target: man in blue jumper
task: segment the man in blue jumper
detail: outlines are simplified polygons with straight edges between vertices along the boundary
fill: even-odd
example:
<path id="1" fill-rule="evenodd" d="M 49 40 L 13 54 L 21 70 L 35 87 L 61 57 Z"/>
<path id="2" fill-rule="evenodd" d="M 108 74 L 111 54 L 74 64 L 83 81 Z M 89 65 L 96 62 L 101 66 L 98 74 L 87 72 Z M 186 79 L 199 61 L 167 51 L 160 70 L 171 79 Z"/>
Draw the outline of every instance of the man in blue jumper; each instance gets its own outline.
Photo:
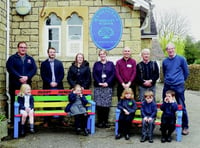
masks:
<path id="1" fill-rule="evenodd" d="M 175 51 L 175 46 L 173 43 L 169 43 L 166 47 L 166 50 L 168 54 L 168 57 L 164 60 L 162 64 L 164 79 L 163 98 L 164 101 L 164 97 L 167 90 L 171 90 L 175 91 L 175 97 L 178 104 L 182 105 L 183 109 L 182 126 L 182 133 L 183 135 L 187 135 L 189 134 L 188 118 L 185 102 L 185 98 L 184 94 L 185 88 L 184 84 L 189 74 L 189 71 L 187 63 L 184 57 L 177 55 Z"/>

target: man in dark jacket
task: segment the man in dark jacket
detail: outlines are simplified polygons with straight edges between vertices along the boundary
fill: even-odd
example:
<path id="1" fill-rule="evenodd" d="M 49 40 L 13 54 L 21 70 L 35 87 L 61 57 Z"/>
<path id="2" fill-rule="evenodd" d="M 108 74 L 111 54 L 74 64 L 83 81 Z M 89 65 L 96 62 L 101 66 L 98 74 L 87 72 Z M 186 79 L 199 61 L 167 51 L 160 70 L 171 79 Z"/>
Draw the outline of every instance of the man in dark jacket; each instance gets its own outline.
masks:
<path id="1" fill-rule="evenodd" d="M 37 67 L 33 58 L 27 54 L 27 46 L 26 42 L 19 42 L 17 46 L 18 50 L 19 51 L 10 56 L 6 64 L 6 67 L 9 74 L 9 91 L 11 98 L 11 124 L 13 123 L 14 115 L 14 108 L 15 94 L 15 90 L 19 90 L 22 83 L 23 84 L 27 84 L 31 85 L 32 79 L 32 77 L 36 74 L 37 68 Z"/>
<path id="2" fill-rule="evenodd" d="M 41 70 L 41 75 L 43 82 L 43 89 L 64 89 L 62 79 L 63 81 L 64 75 L 64 68 L 62 62 L 56 59 L 55 60 L 56 54 L 56 49 L 52 47 L 50 47 L 47 51 L 49 58 L 42 62 L 41 65 L 40 72 Z M 45 117 L 44 120 L 44 127 L 48 127 L 49 123 L 50 123 L 50 119 L 49 117 Z M 64 118 L 60 117 L 61 122 L 64 126 L 66 124 L 63 120 L 63 119 Z"/>
<path id="3" fill-rule="evenodd" d="M 49 58 L 42 62 L 41 65 L 41 75 L 43 82 L 43 89 L 64 89 L 63 87 L 63 83 L 62 81 L 64 77 L 64 68 L 62 62 L 56 59 L 55 60 L 56 55 L 56 51 L 55 48 L 50 47 L 47 51 Z"/>

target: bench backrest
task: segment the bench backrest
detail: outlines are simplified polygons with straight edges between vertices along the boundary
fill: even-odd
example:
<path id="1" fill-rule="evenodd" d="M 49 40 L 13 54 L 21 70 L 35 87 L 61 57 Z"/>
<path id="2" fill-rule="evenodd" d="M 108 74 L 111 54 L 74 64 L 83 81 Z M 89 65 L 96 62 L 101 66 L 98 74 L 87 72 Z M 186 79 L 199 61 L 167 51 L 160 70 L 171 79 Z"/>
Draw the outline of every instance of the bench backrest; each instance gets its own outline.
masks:
<path id="1" fill-rule="evenodd" d="M 34 99 L 34 108 L 47 108 L 66 107 L 66 106 L 68 102 L 68 94 L 71 93 L 71 90 L 32 90 L 31 93 L 33 95 Z M 84 94 L 87 100 L 91 100 L 92 99 L 91 96 L 92 91 L 90 90 L 83 90 L 83 94 Z M 17 100 L 17 96 L 19 92 L 19 90 L 17 90 L 15 91 L 16 97 L 15 95 L 15 100 Z"/>
<path id="2" fill-rule="evenodd" d="M 135 111 L 135 116 L 141 116 L 141 109 L 140 111 L 142 103 L 143 102 L 136 102 L 137 108 L 136 113 Z M 162 115 L 162 110 L 160 110 L 160 105 L 161 107 L 162 103 L 157 103 L 157 114 L 156 118 L 159 118 L 160 119 Z M 182 105 L 178 105 L 178 110 L 182 110 Z"/>

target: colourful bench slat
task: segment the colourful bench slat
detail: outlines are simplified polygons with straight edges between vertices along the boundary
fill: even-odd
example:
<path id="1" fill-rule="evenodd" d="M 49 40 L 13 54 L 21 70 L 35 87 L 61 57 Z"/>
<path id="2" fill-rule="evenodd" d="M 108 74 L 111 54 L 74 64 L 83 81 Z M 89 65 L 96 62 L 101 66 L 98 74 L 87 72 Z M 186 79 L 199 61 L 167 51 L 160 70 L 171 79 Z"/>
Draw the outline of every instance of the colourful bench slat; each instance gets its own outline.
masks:
<path id="1" fill-rule="evenodd" d="M 42 116 L 67 116 L 68 114 L 64 112 L 64 109 L 69 102 L 68 101 L 68 94 L 72 91 L 70 90 L 32 90 L 31 92 L 34 98 L 34 110 L 35 108 L 34 115 L 35 117 Z M 90 90 L 83 90 L 83 94 L 84 94 L 89 103 L 85 106 L 87 106 L 87 111 L 89 116 L 88 121 L 87 127 L 90 131 L 92 135 L 93 134 L 95 133 L 95 116 L 96 104 L 92 99 L 91 95 L 92 91 Z M 19 114 L 19 104 L 17 101 L 19 90 L 18 90 L 14 93 L 16 93 L 14 107 L 14 138 L 18 138 L 19 125 L 21 118 L 21 114 Z M 62 108 L 64 108 L 60 110 L 58 109 L 57 111 L 56 107 Z M 48 110 L 43 110 L 45 108 Z M 47 109 L 49 108 L 50 110 Z"/>

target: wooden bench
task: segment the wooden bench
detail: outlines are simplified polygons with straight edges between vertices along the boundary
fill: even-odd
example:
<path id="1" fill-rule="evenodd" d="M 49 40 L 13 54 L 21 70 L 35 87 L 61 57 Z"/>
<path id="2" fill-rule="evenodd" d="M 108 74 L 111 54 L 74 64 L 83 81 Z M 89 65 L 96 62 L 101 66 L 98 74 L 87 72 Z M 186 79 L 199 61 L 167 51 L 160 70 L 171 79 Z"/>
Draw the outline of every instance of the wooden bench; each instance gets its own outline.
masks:
<path id="1" fill-rule="evenodd" d="M 65 112 L 64 113 L 64 109 L 69 102 L 68 101 L 68 94 L 72 91 L 70 90 L 32 90 L 31 93 L 33 95 L 34 99 L 34 117 L 54 116 L 66 116 L 69 114 Z M 90 133 L 93 134 L 95 133 L 95 113 L 96 103 L 93 101 L 91 96 L 92 92 L 91 90 L 83 90 L 83 93 L 88 101 L 87 110 L 89 116 L 88 119 L 87 127 Z M 14 138 L 18 138 L 19 136 L 19 126 L 21 119 L 21 115 L 19 112 L 19 104 L 17 101 L 17 95 L 19 92 L 19 90 L 16 90 L 15 94 L 14 113 Z M 57 108 L 61 108 L 62 109 L 57 109 Z M 46 108 L 45 110 L 43 109 Z"/>
<path id="2" fill-rule="evenodd" d="M 178 105 L 178 111 L 176 112 L 177 116 L 176 125 L 176 140 L 180 142 L 182 139 L 182 106 L 180 105 Z M 137 106 L 137 111 L 136 109 L 134 120 L 133 118 L 132 123 L 137 124 L 142 124 L 141 109 L 140 111 L 141 105 L 143 103 L 139 102 L 136 102 Z M 157 116 L 155 121 L 155 125 L 160 125 L 161 123 L 161 119 L 162 111 L 160 109 L 161 103 L 158 103 L 157 106 Z M 120 113 L 120 111 L 117 107 L 116 111 L 116 115 L 115 128 L 115 135 L 119 134 L 118 133 L 118 121 Z"/>

